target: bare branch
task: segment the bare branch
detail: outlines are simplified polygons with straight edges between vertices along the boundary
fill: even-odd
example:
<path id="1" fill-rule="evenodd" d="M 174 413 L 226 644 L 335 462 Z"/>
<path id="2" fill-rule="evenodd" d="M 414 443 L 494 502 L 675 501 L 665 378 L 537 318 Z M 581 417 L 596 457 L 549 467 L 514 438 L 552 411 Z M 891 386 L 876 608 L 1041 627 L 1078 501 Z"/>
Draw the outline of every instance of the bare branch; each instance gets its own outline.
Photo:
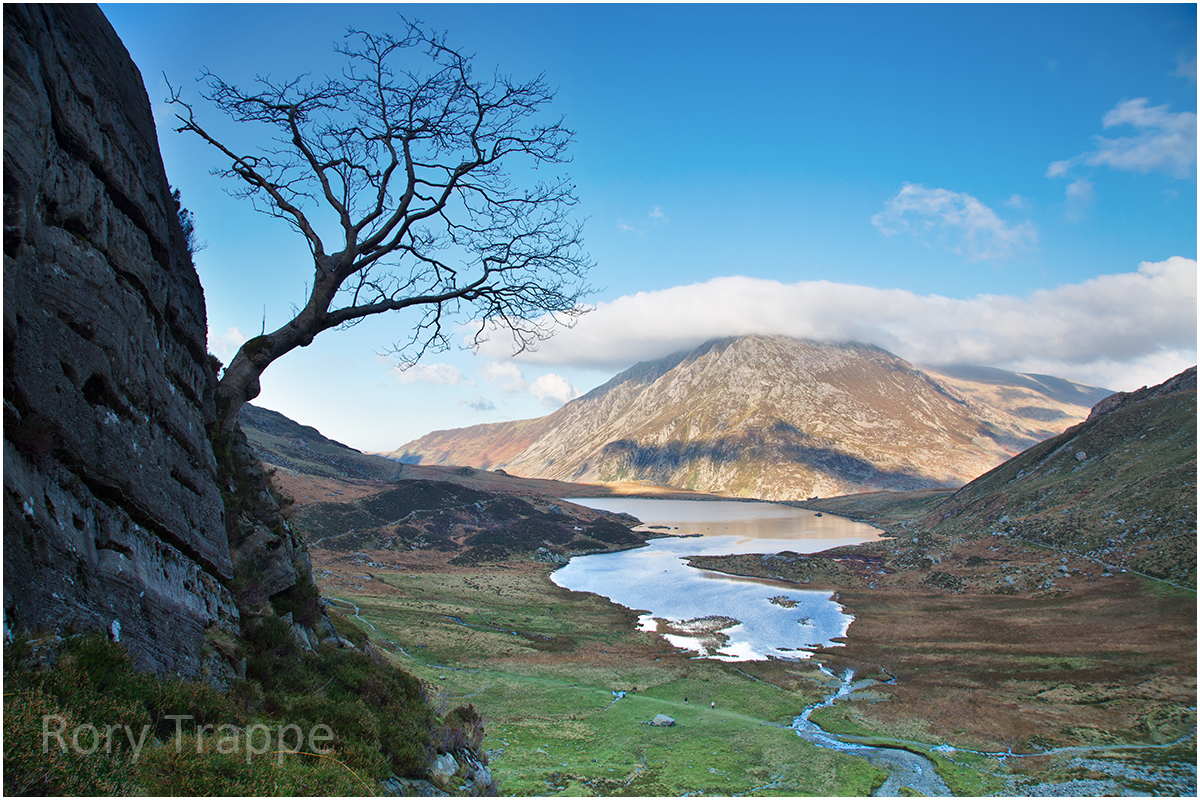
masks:
<path id="1" fill-rule="evenodd" d="M 233 408 L 255 394 L 258 376 L 271 362 L 329 328 L 344 327 L 375 314 L 412 309 L 421 310 L 410 336 L 392 348 L 402 363 L 414 363 L 425 353 L 448 346 L 457 320 L 476 320 L 476 345 L 486 330 L 499 326 L 510 330 L 519 349 L 528 349 L 579 314 L 591 263 L 583 249 L 580 226 L 569 219 L 578 200 L 568 180 L 529 184 L 521 178 L 529 168 L 569 162 L 567 151 L 574 137 L 562 119 L 544 116 L 554 96 L 541 75 L 524 82 L 497 74 L 484 81 L 474 76 L 471 57 L 448 46 L 445 37 L 406 20 L 402 36 L 350 30 L 337 50 L 347 61 L 340 74 L 315 81 L 306 75 L 283 81 L 260 76 L 245 90 L 210 73 L 201 74 L 204 99 L 257 138 L 258 146 L 246 152 L 222 141 L 199 122 L 195 108 L 171 87 L 168 102 L 178 107 L 179 131 L 198 136 L 222 156 L 218 174 L 234 179 L 259 211 L 285 219 L 306 237 L 313 254 L 311 285 L 305 305 L 282 327 L 248 342 L 231 362 L 218 392 Z M 335 220 L 341 250 L 328 253 L 317 225 Z"/>

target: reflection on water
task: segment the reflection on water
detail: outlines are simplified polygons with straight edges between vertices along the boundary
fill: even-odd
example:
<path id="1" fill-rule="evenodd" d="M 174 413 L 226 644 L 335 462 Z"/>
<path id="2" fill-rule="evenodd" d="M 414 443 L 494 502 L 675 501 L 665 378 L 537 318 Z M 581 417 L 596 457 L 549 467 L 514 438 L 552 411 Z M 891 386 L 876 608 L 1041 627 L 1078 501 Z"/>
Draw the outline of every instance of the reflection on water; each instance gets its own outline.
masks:
<path id="1" fill-rule="evenodd" d="M 687 556 L 789 551 L 807 553 L 875 539 L 880 531 L 864 524 L 776 504 L 729 501 L 660 500 L 644 498 L 569 498 L 570 502 L 598 509 L 633 514 L 647 526 L 670 526 L 669 537 L 651 540 L 648 547 L 619 552 L 575 557 L 551 576 L 555 583 L 568 589 L 598 593 L 621 605 L 644 612 L 638 626 L 644 630 L 657 630 L 674 645 L 710 657 L 731 660 L 760 660 L 768 657 L 807 658 L 815 646 L 832 646 L 834 638 L 844 636 L 853 617 L 844 613 L 828 592 L 796 589 L 792 584 L 727 576 L 688 567 L 682 559 Z"/>

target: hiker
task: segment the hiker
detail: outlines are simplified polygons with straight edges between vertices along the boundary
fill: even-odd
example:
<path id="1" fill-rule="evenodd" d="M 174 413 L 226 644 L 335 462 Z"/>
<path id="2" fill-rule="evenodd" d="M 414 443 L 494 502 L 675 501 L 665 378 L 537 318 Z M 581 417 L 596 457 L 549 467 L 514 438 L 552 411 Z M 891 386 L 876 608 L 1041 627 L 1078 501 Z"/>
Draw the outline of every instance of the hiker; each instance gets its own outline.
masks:
<path id="1" fill-rule="evenodd" d="M 711 701 L 710 707 L 711 709 L 715 709 L 715 701 L 713 701 L 712 703 Z"/>

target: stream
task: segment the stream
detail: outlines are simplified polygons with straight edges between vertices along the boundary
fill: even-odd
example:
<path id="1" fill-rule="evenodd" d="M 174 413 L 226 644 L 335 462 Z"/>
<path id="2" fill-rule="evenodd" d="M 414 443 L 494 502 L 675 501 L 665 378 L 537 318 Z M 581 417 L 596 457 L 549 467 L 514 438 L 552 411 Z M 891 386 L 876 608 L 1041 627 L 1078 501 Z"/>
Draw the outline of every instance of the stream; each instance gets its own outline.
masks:
<path id="1" fill-rule="evenodd" d="M 640 498 L 567 498 L 573 503 L 632 514 L 657 529 L 669 529 L 672 535 L 650 540 L 645 547 L 620 552 L 576 557 L 552 576 L 555 583 L 573 590 L 594 592 L 626 607 L 643 610 L 639 628 L 658 631 L 670 644 L 703 657 L 734 661 L 779 658 L 797 660 L 809 657 L 814 647 L 837 647 L 853 619 L 824 591 L 813 591 L 775 581 L 735 577 L 693 568 L 686 563 L 685 556 L 703 554 L 813 552 L 876 538 L 879 530 L 832 515 L 822 515 L 777 504 L 734 501 L 663 500 Z M 861 756 L 889 773 L 887 781 L 874 792 L 878 796 L 898 796 L 903 786 L 927 796 L 952 796 L 948 787 L 926 757 L 900 748 L 860 744 L 822 730 L 810 717 L 813 712 L 878 682 L 866 679 L 855 681 L 852 671 L 846 671 L 834 692 L 801 712 L 790 726 L 801 738 L 817 746 Z M 822 665 L 817 666 L 832 679 L 838 677 Z"/>
<path id="2" fill-rule="evenodd" d="M 844 741 L 838 736 L 825 731 L 809 718 L 818 709 L 832 706 L 836 700 L 849 697 L 853 691 L 874 685 L 878 682 L 867 678 L 855 682 L 853 670 L 846 670 L 836 690 L 817 703 L 807 707 L 794 719 L 791 727 L 800 737 L 816 746 L 862 756 L 874 765 L 888 771 L 888 779 L 873 792 L 873 796 L 895 797 L 901 795 L 900 788 L 908 788 L 927 796 L 954 796 L 937 772 L 932 762 L 922 755 L 898 748 L 867 745 L 851 741 Z M 820 666 L 822 672 L 836 678 L 826 667 Z"/>

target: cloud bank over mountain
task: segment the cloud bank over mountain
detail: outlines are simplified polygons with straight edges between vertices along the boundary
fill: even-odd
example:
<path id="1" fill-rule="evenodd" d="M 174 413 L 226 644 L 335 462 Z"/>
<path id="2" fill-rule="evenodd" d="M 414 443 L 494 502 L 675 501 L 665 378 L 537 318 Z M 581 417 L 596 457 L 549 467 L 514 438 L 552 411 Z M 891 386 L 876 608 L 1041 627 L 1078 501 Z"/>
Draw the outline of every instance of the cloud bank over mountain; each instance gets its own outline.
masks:
<path id="1" fill-rule="evenodd" d="M 826 281 L 783 282 L 742 276 L 725 277 L 653 292 L 641 292 L 600 303 L 576 324 L 518 359 L 530 364 L 615 369 L 691 347 L 711 338 L 752 334 L 778 334 L 821 341 L 857 341 L 877 345 L 917 364 L 942 365 L 963 363 L 1050 374 L 1119 390 L 1156 382 L 1196 362 L 1197 265 L 1194 259 L 1173 257 L 1161 262 L 1142 262 L 1136 272 L 1100 276 L 1083 282 L 1036 291 L 1026 296 L 988 295 L 959 299 Z M 479 351 L 485 357 L 506 359 L 513 349 L 498 331 Z"/>

